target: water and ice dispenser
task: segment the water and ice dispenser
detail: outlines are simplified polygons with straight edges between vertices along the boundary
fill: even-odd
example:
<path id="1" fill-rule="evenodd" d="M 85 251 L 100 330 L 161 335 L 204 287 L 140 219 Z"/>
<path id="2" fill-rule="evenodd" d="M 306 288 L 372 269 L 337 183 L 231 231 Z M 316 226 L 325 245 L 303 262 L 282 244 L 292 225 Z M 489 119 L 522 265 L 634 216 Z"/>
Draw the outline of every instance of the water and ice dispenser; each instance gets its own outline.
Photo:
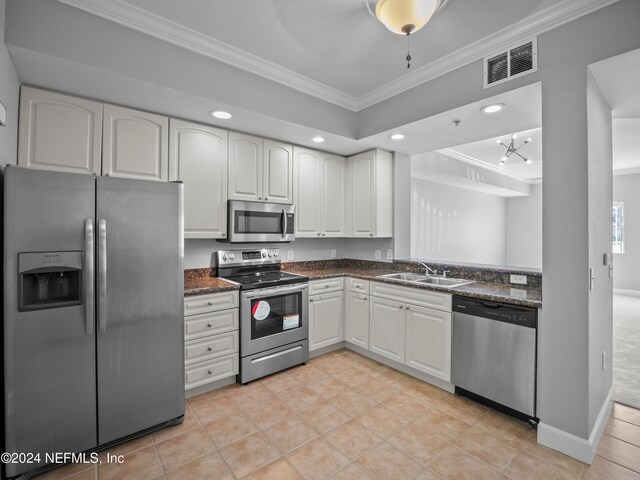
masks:
<path id="1" fill-rule="evenodd" d="M 51 252 L 19 253 L 18 258 L 19 282 L 19 311 L 28 311 L 63 307 L 82 304 L 82 251 L 71 251 L 69 252 Z"/>

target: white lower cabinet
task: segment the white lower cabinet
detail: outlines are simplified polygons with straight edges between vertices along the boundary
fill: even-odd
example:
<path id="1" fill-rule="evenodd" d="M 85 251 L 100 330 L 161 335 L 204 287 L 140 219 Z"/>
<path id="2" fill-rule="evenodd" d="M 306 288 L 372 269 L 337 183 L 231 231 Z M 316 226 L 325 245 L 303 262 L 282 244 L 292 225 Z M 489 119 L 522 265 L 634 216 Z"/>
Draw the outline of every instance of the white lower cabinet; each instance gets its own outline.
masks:
<path id="1" fill-rule="evenodd" d="M 311 351 L 331 345 L 340 342 L 344 340 L 344 293 L 340 282 L 340 289 L 331 291 L 325 293 L 309 296 L 309 350 Z M 313 281 L 310 284 L 310 291 L 318 290 L 313 288 Z"/>
<path id="2" fill-rule="evenodd" d="M 369 298 L 367 294 L 363 294 L 351 291 L 348 294 L 348 315 L 345 341 L 369 350 Z"/>
<path id="3" fill-rule="evenodd" d="M 407 306 L 405 310 L 406 326 L 406 365 L 443 380 L 450 381 L 451 361 L 451 313 L 417 306 Z"/>
<path id="4" fill-rule="evenodd" d="M 404 307 L 401 303 L 383 298 L 371 297 L 370 306 L 370 351 L 404 364 L 405 358 L 405 314 Z"/>
<path id="5" fill-rule="evenodd" d="M 239 372 L 239 328 L 238 291 L 213 294 L 185 297 L 185 386 L 187 390 L 205 385 L 235 375 Z"/>

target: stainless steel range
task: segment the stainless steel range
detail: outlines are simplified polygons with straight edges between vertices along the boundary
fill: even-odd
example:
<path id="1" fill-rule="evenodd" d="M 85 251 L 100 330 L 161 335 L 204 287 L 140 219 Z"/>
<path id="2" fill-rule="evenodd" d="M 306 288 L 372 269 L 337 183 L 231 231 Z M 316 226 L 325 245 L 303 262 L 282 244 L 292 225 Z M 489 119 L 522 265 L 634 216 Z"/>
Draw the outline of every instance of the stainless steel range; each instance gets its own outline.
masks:
<path id="1" fill-rule="evenodd" d="M 239 382 L 244 384 L 261 377 L 305 362 L 309 359 L 308 336 L 308 277 L 280 271 L 280 253 L 278 248 L 263 248 L 259 249 L 217 251 L 217 276 L 240 284 L 240 367 Z"/>

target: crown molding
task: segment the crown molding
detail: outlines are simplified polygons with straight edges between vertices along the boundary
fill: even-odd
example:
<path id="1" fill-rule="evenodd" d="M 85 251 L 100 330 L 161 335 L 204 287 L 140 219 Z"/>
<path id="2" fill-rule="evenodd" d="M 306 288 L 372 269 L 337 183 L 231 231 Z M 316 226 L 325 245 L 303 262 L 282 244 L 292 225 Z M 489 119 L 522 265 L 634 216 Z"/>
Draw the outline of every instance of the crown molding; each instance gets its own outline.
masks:
<path id="1" fill-rule="evenodd" d="M 462 48 L 431 63 L 421 67 L 362 96 L 357 99 L 357 111 L 362 110 L 464 66 L 494 53 L 502 51 L 514 45 L 525 42 L 538 35 L 617 2 L 619 0 L 563 0 L 555 5 L 546 8 L 507 27 Z"/>
<path id="2" fill-rule="evenodd" d="M 495 172 L 503 176 L 509 177 L 523 183 L 535 183 L 529 180 L 520 178 L 501 168 L 468 155 L 462 153 L 450 148 L 437 150 L 437 152 L 449 157 L 453 158 L 478 167 Z"/>
<path id="3" fill-rule="evenodd" d="M 214 59 L 328 102 L 353 111 L 357 110 L 357 98 L 279 65 L 157 15 L 129 4 L 121 0 L 56 0 L 59 2 L 167 42 L 206 57 Z"/>
<path id="4" fill-rule="evenodd" d="M 362 110 L 482 58 L 494 51 L 499 51 L 617 2 L 619 0 L 564 0 L 454 52 L 359 97 L 352 96 L 279 65 L 183 26 L 177 23 L 129 4 L 122 0 L 57 0 L 57 1 L 181 47 L 196 53 L 222 62 L 355 112 Z"/>

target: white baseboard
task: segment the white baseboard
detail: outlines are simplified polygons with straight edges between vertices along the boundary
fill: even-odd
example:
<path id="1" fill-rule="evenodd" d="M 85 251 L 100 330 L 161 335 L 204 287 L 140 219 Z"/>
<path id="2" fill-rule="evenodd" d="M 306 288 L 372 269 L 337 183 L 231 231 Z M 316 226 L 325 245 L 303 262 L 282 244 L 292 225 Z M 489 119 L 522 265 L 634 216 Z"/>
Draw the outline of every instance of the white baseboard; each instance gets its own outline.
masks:
<path id="1" fill-rule="evenodd" d="M 542 444 L 586 463 L 591 464 L 594 458 L 613 406 L 613 386 L 612 386 L 602 406 L 591 433 L 588 440 L 574 435 L 541 422 L 538 424 L 537 442 Z"/>
<path id="2" fill-rule="evenodd" d="M 617 289 L 614 288 L 613 291 L 614 295 L 622 295 L 627 296 L 640 297 L 640 291 L 633 290 Z"/>

